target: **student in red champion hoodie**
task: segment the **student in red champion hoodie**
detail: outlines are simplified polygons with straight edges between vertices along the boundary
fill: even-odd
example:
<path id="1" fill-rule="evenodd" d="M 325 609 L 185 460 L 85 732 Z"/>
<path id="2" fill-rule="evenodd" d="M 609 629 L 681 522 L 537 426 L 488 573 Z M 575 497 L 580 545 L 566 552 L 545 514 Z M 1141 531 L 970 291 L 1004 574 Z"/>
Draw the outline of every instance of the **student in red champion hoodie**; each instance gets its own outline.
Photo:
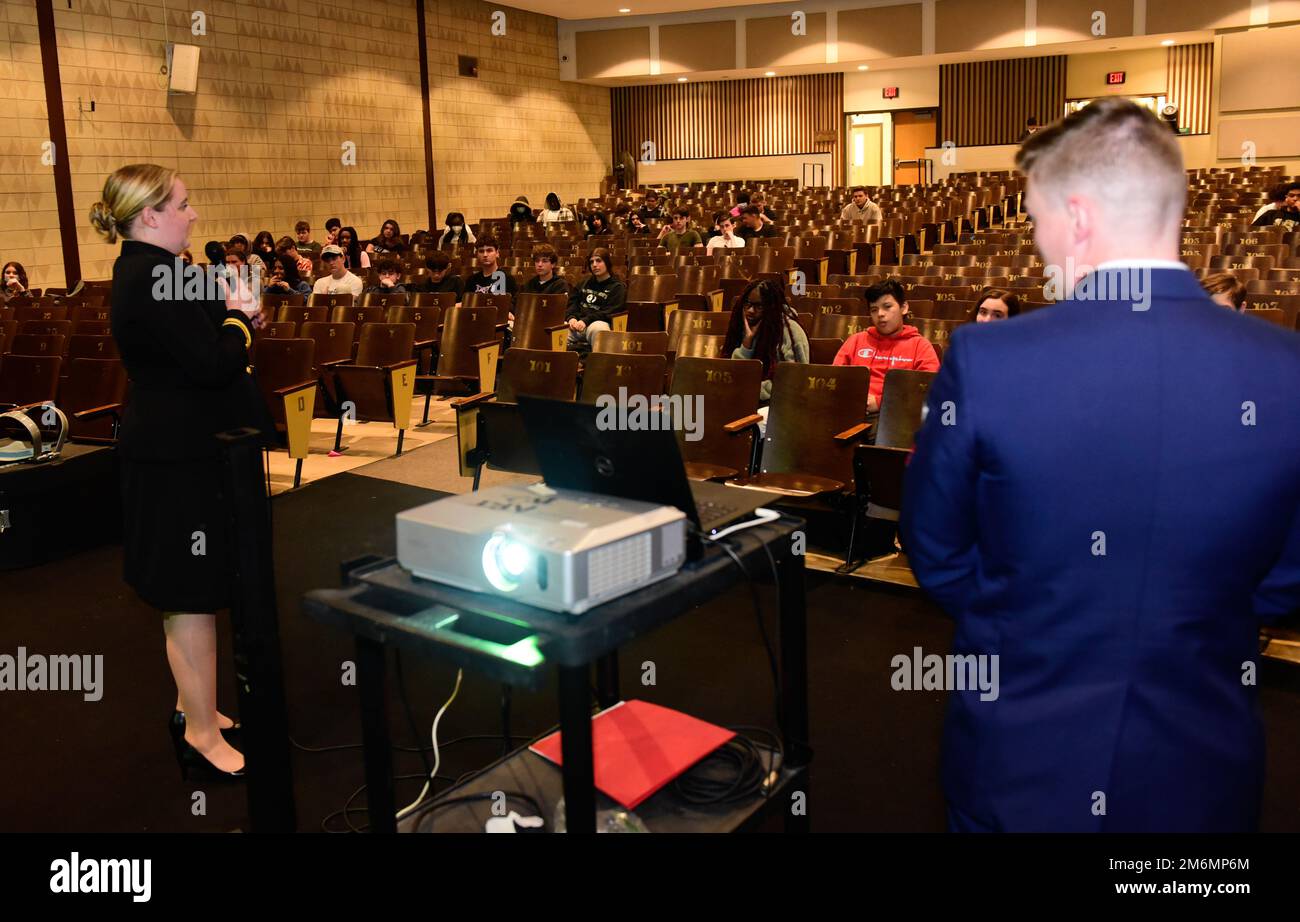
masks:
<path id="1" fill-rule="evenodd" d="M 890 278 L 868 288 L 865 294 L 874 326 L 848 337 L 833 359 L 833 365 L 867 366 L 872 371 L 867 411 L 870 417 L 878 412 L 886 372 L 893 368 L 927 371 L 939 371 L 940 363 L 934 348 L 920 333 L 916 327 L 906 324 L 909 310 L 903 286 L 898 280 Z"/>

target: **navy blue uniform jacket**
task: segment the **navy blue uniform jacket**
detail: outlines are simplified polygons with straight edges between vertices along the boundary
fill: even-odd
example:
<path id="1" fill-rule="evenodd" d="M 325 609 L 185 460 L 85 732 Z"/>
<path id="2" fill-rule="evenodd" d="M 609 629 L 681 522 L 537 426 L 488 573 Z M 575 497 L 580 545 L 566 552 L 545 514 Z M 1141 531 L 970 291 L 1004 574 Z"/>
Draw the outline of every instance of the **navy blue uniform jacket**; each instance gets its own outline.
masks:
<path id="1" fill-rule="evenodd" d="M 1138 831 L 1247 831 L 1257 824 L 1265 746 L 1249 672 L 1258 655 L 1257 628 L 1300 607 L 1300 336 L 1211 303 L 1190 271 L 1152 269 L 1150 309 L 1135 310 L 1129 301 L 1069 301 L 1004 322 L 965 326 L 956 333 L 928 398 L 928 412 L 906 475 L 901 527 L 906 553 L 920 585 L 957 620 L 953 653 L 999 655 L 998 699 L 981 702 L 979 691 L 951 693 L 944 735 L 944 788 L 950 803 L 979 823 L 1001 830 Z"/>

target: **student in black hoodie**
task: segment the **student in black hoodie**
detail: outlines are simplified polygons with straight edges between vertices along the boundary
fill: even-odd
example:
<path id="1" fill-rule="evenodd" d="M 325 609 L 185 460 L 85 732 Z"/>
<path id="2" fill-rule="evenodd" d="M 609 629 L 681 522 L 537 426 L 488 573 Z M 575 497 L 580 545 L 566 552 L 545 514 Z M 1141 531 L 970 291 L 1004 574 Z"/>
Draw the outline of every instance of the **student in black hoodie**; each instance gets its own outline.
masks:
<path id="1" fill-rule="evenodd" d="M 558 261 L 558 253 L 550 244 L 541 244 L 534 247 L 532 255 L 535 262 L 536 274 L 525 283 L 522 289 L 523 293 L 556 294 L 570 294 L 571 288 L 567 281 L 555 272 Z"/>
<path id="2" fill-rule="evenodd" d="M 588 267 L 592 274 L 571 292 L 566 318 L 570 329 L 567 347 L 585 353 L 591 350 L 591 340 L 597 332 L 610 330 L 613 313 L 623 308 L 626 300 L 626 290 L 624 284 L 611 273 L 612 257 L 608 248 L 596 247 L 588 257 Z"/>
<path id="3" fill-rule="evenodd" d="M 447 253 L 440 251 L 435 251 L 426 258 L 425 263 L 430 275 L 426 290 L 432 292 L 454 292 L 456 296 L 456 301 L 460 302 L 464 289 L 464 281 L 454 268 Z"/>

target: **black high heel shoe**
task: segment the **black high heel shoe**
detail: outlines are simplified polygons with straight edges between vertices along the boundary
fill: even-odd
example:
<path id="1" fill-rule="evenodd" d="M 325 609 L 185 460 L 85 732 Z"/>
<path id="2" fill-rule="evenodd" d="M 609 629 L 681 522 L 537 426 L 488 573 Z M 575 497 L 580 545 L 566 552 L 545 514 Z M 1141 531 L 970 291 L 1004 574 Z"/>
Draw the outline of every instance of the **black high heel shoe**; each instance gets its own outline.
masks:
<path id="1" fill-rule="evenodd" d="M 169 730 L 183 779 L 187 781 L 192 770 L 201 780 L 236 780 L 244 777 L 246 771 L 227 772 L 218 768 L 184 739 L 185 725 L 184 712 L 174 711 L 169 723 Z M 221 732 L 230 743 L 230 735 L 241 729 L 237 720 L 231 728 L 224 728 Z"/>
<path id="2" fill-rule="evenodd" d="M 183 740 L 186 721 L 184 711 L 173 711 L 169 727 L 174 743 L 178 739 Z M 233 722 L 232 727 L 218 728 L 228 743 L 235 744 L 242 738 L 242 726 L 240 722 L 232 718 Z"/>

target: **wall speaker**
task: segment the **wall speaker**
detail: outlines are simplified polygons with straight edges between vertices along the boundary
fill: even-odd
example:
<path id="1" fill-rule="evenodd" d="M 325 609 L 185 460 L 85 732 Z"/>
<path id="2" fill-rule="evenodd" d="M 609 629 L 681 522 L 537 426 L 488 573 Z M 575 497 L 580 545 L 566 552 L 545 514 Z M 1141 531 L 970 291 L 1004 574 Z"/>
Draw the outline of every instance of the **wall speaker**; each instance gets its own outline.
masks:
<path id="1" fill-rule="evenodd" d="M 195 45 L 167 43 L 168 92 L 195 94 L 197 87 L 200 47 Z"/>

